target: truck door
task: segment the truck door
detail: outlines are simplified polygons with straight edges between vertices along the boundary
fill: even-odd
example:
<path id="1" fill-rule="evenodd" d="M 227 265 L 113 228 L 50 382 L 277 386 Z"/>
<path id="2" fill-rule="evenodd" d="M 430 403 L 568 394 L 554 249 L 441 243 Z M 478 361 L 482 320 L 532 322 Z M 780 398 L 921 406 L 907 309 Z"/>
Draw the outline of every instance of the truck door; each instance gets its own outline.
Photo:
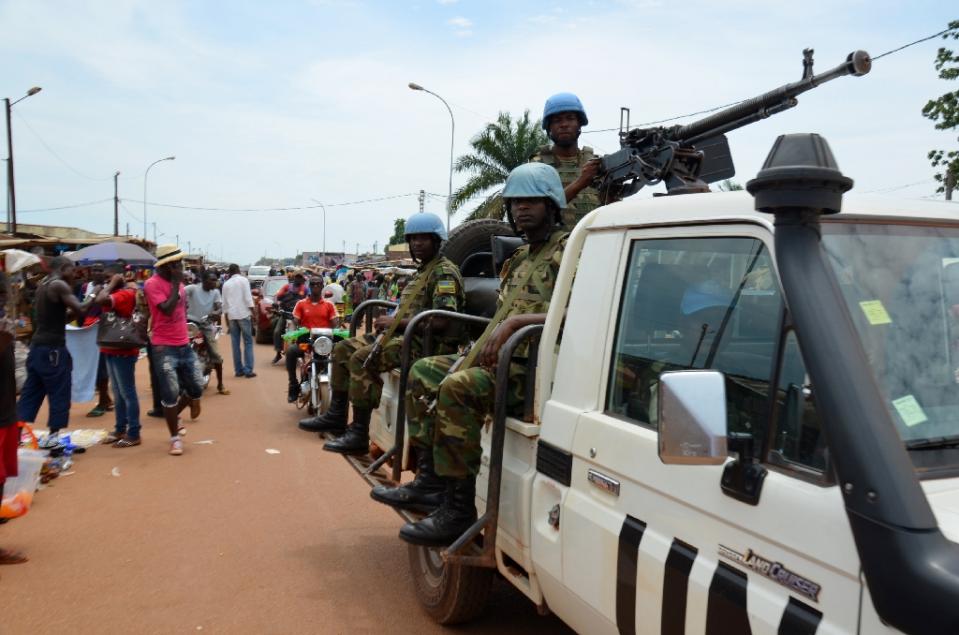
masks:
<path id="1" fill-rule="evenodd" d="M 838 487 L 830 481 L 826 448 L 795 336 L 790 332 L 765 228 L 744 225 L 737 227 L 644 230 L 630 235 L 622 255 L 620 290 L 611 314 L 617 316 L 604 354 L 605 371 L 597 386 L 599 408 L 579 416 L 573 439 L 571 481 L 560 514 L 563 582 L 568 591 L 616 626 L 618 633 L 855 633 L 857 628 L 857 605 L 860 593 L 859 564 Z M 724 372 L 731 458 L 725 466 L 665 465 L 658 456 L 657 393 L 660 373 L 683 369 L 712 369 Z"/>

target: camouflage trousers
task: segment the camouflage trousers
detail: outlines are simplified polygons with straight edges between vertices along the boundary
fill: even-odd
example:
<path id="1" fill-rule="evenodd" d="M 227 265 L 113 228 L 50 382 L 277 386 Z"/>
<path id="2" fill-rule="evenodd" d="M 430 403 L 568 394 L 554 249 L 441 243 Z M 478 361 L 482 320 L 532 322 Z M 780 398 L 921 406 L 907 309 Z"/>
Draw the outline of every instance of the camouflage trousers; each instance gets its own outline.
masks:
<path id="1" fill-rule="evenodd" d="M 492 416 L 494 399 L 495 375 L 489 369 L 474 367 L 446 375 L 458 357 L 454 354 L 423 358 L 411 366 L 406 399 L 406 408 L 410 442 L 419 448 L 433 453 L 435 471 L 440 476 L 463 479 L 478 474 L 482 455 L 480 440 L 481 428 Z M 524 399 L 526 368 L 524 364 L 510 363 L 507 408 L 511 415 L 521 411 Z"/>
<path id="2" fill-rule="evenodd" d="M 355 408 L 372 410 L 379 406 L 382 394 L 383 381 L 381 374 L 400 367 L 403 338 L 399 336 L 392 338 L 382 346 L 376 359 L 362 368 L 372 349 L 375 337 L 371 335 L 363 335 L 336 343 L 332 356 L 333 360 L 331 387 L 334 391 L 348 392 L 350 401 Z M 422 356 L 422 343 L 419 337 L 414 337 L 411 343 L 411 358 L 415 360 Z M 440 351 L 449 350 L 451 346 L 440 343 L 438 347 Z"/>

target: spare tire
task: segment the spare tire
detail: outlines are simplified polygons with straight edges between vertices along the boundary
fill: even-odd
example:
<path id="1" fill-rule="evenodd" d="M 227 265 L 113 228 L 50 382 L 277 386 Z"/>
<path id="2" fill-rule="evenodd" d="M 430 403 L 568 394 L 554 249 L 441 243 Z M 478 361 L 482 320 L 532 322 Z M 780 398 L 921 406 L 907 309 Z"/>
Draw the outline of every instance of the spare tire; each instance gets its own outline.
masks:
<path id="1" fill-rule="evenodd" d="M 496 277 L 499 273 L 493 269 L 491 250 L 491 237 L 496 236 L 516 236 L 509 224 L 503 221 L 492 219 L 480 219 L 466 222 L 452 229 L 440 253 L 459 267 L 464 277 Z"/>

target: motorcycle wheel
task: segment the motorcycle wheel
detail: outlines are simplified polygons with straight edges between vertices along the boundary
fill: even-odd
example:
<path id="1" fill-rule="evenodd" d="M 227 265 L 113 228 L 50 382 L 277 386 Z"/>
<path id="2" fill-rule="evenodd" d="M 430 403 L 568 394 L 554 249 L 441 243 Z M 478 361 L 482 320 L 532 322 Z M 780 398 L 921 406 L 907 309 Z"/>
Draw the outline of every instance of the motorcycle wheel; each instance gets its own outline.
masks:
<path id="1" fill-rule="evenodd" d="M 330 406 L 331 400 L 331 393 L 329 383 L 325 382 L 321 382 L 319 388 L 319 411 L 321 414 L 327 412 Z"/>

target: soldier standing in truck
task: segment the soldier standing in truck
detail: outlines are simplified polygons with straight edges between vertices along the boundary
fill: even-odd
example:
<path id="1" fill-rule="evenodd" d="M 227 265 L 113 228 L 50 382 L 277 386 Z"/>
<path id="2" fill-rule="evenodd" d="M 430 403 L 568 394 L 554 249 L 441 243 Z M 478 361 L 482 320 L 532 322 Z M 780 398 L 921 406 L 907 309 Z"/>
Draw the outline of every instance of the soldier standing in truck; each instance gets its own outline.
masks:
<path id="1" fill-rule="evenodd" d="M 582 127 L 588 124 L 586 112 L 579 98 L 571 93 L 557 93 L 546 100 L 541 124 L 553 143 L 539 149 L 531 158 L 531 162 L 540 162 L 552 166 L 559 174 L 567 204 L 562 213 L 562 220 L 569 232 L 581 218 L 600 205 L 600 193 L 592 184 L 600 169 L 600 160 L 595 155 L 593 149 L 587 146 L 580 148 L 578 142 Z"/>

